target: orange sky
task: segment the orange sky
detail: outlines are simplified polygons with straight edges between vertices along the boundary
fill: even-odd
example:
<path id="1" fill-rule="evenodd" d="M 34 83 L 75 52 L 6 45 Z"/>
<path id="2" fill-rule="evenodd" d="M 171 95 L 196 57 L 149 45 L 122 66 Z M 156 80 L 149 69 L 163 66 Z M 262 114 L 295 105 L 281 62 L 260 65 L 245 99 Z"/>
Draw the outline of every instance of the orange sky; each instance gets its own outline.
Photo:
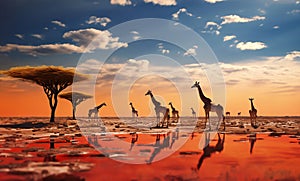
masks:
<path id="1" fill-rule="evenodd" d="M 168 106 L 167 103 L 171 101 L 178 110 L 182 116 L 191 116 L 191 112 L 190 107 L 194 107 L 198 115 L 203 116 L 204 114 L 202 108 L 203 104 L 200 100 L 196 89 L 191 89 L 191 99 L 186 101 L 181 100 L 179 92 L 172 83 L 166 81 L 163 85 L 166 88 L 156 87 L 150 84 L 145 87 L 138 87 L 139 81 L 131 87 L 128 98 L 123 98 L 125 101 L 121 103 L 116 102 L 123 105 L 115 105 L 112 103 L 109 89 L 96 90 L 96 103 L 99 104 L 103 102 L 106 102 L 108 106 L 101 109 L 99 114 L 102 116 L 115 116 L 114 111 L 114 106 L 121 116 L 131 116 L 131 110 L 129 104 L 130 100 L 134 104 L 135 108 L 139 111 L 139 115 L 144 116 L 154 115 L 152 104 L 149 96 L 145 96 L 146 91 L 151 88 L 154 94 L 162 103 L 162 105 Z M 241 111 L 243 116 L 248 116 L 248 111 L 250 107 L 249 97 L 255 97 L 254 104 L 258 111 L 258 116 L 299 116 L 300 95 L 296 94 L 267 92 L 268 90 L 261 86 L 240 87 L 227 85 L 226 90 L 226 107 L 225 111 L 230 111 L 232 116 Z M 13 116 L 50 116 L 50 110 L 46 96 L 40 86 L 22 81 L 13 81 L 13 84 L 8 84 L 5 86 L 1 86 L 0 97 L 1 101 L 0 108 L 0 117 Z M 56 116 L 71 116 L 71 105 L 69 101 L 63 99 L 59 99 L 59 103 L 57 109 Z M 78 114 L 85 115 L 85 109 L 82 108 L 84 107 L 90 108 L 86 105 L 92 105 L 87 101 L 78 106 Z M 205 87 L 203 91 L 207 91 L 207 96 L 210 96 L 209 91 Z M 181 105 L 181 102 L 185 102 L 185 105 Z M 200 110 L 196 110 L 197 104 Z"/>

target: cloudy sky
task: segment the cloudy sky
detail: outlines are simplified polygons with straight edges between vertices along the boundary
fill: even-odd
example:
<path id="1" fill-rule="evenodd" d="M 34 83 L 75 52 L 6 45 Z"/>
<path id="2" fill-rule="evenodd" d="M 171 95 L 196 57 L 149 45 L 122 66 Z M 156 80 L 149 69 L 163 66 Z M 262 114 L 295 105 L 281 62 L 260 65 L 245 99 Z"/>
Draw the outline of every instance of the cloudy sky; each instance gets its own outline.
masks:
<path id="1" fill-rule="evenodd" d="M 195 90 L 190 88 L 192 82 L 200 80 L 206 94 L 211 97 L 214 103 L 221 103 L 225 109 L 235 115 L 239 112 L 247 116 L 250 105 L 248 98 L 253 96 L 259 115 L 299 115 L 300 97 L 299 93 L 300 61 L 299 37 L 300 23 L 300 0 L 255 0 L 251 1 L 231 0 L 86 0 L 63 1 L 37 0 L 16 1 L 1 0 L 0 5 L 1 28 L 0 33 L 0 69 L 5 70 L 15 66 L 55 65 L 69 67 L 77 67 L 79 71 L 96 76 L 95 99 L 96 104 L 106 101 L 111 106 L 103 110 L 102 115 L 115 115 L 117 109 L 123 115 L 131 115 L 127 102 L 132 101 L 142 115 L 148 115 L 152 108 L 148 98 L 143 95 L 148 89 L 152 89 L 166 106 L 171 100 L 184 115 L 191 115 L 190 107 L 197 107 L 200 115 L 203 115 L 202 105 Z M 47 100 L 40 87 L 1 75 L 0 99 L 0 116 L 48 116 L 49 112 Z M 58 115 L 67 116 L 71 107 L 67 101 L 61 100 L 57 111 Z M 116 94 L 120 94 L 124 88 L 128 88 L 126 100 L 114 101 Z M 218 80 L 224 83 L 225 89 L 217 87 L 218 82 L 213 78 L 213 73 L 218 74 Z M 86 89 L 88 84 L 83 83 L 80 91 L 90 92 Z M 14 105 L 20 105 L 21 109 L 16 109 Z M 115 81 L 119 87 L 114 86 Z"/>

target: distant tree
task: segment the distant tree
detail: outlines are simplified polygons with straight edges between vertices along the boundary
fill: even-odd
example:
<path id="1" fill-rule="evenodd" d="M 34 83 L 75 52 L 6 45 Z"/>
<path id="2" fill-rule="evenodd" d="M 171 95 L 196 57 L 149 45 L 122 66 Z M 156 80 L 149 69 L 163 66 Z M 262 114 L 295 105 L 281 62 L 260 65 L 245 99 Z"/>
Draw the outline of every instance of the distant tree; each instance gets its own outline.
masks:
<path id="1" fill-rule="evenodd" d="M 73 117 L 74 121 L 76 119 L 75 115 L 76 111 L 76 108 L 79 104 L 87 99 L 92 98 L 92 96 L 77 92 L 65 92 L 67 93 L 63 93 L 59 94 L 59 97 L 70 101 L 72 103 L 73 113 Z"/>
<path id="2" fill-rule="evenodd" d="M 58 94 L 69 86 L 75 81 L 82 81 L 87 79 L 87 76 L 80 74 L 76 74 L 76 79 L 74 79 L 75 74 L 75 70 L 70 68 L 66 68 L 59 66 L 47 66 L 43 66 L 31 67 L 32 66 L 15 67 L 8 69 L 10 70 L 2 71 L 1 73 L 12 77 L 17 78 L 35 83 L 43 87 L 44 92 L 47 96 L 51 110 L 50 122 L 55 122 L 55 113 L 58 102 Z"/>

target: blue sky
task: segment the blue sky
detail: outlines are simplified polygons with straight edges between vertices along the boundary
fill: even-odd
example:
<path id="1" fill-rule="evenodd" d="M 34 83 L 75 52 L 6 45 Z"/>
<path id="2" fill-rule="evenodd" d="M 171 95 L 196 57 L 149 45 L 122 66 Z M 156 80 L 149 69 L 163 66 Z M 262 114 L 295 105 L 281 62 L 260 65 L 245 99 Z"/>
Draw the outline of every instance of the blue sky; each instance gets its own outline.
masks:
<path id="1" fill-rule="evenodd" d="M 53 65 L 69 67 L 76 67 L 80 63 L 80 71 L 98 76 L 96 88 L 100 90 L 108 89 L 114 78 L 119 73 L 123 76 L 121 80 L 126 80 L 130 84 L 137 80 L 148 80 L 139 84 L 143 89 L 138 93 L 144 97 L 144 91 L 157 84 L 157 80 L 151 76 L 133 80 L 137 75 L 144 77 L 150 69 L 152 74 L 161 75 L 169 80 L 185 86 L 187 95 L 194 95 L 195 91 L 190 89 L 190 84 L 196 80 L 203 82 L 204 91 L 217 103 L 219 98 L 212 92 L 222 92 L 222 103 L 225 109 L 237 112 L 241 111 L 247 113 L 249 105 L 248 96 L 255 97 L 257 105 L 264 105 L 260 113 L 267 115 L 299 115 L 299 101 L 300 53 L 299 46 L 300 38 L 299 34 L 300 26 L 300 0 L 146 0 L 62 0 L 58 1 L 48 0 L 0 0 L 0 19 L 1 23 L 0 36 L 0 69 L 4 70 L 16 66 L 24 66 Z M 15 85 L 15 80 L 7 77 L 0 76 L 3 92 L 15 89 L 17 93 L 26 90 L 22 82 Z M 217 74 L 225 87 L 220 91 L 214 88 L 218 83 L 212 81 Z M 162 95 L 166 88 L 163 82 L 155 91 Z M 189 107 L 195 107 L 199 104 L 194 98 L 190 98 Z M 289 105 L 283 111 L 280 105 L 283 101 Z M 127 102 L 123 111 L 128 111 Z M 187 109 L 185 114 L 188 115 L 191 110 Z M 111 97 L 105 94 L 100 98 Z M 227 97 L 225 104 L 224 93 Z M 106 65 L 102 66 L 107 59 Z M 157 18 L 152 20 L 148 18 Z"/>
<path id="2" fill-rule="evenodd" d="M 64 33 L 84 29 L 93 28 L 99 30 L 106 30 L 114 26 L 127 21 L 142 18 L 162 18 L 176 21 L 185 25 L 192 29 L 205 39 L 217 56 L 220 62 L 230 62 L 248 60 L 256 60 L 260 57 L 277 56 L 284 56 L 290 52 L 298 50 L 300 39 L 299 33 L 300 27 L 300 3 L 296 0 L 266 0 L 262 1 L 258 0 L 251 1 L 231 0 L 222 1 L 204 0 L 157 0 L 133 1 L 127 0 L 127 5 L 124 4 L 125 0 L 119 0 L 83 1 L 77 0 L 73 1 L 29 0 L 12 1 L 8 0 L 1 0 L 1 12 L 0 51 L 1 70 L 12 66 L 23 65 L 30 65 L 49 64 L 71 66 L 75 66 L 80 56 L 79 52 L 63 53 L 58 53 L 54 51 L 45 55 L 33 55 L 28 52 L 24 53 L 17 50 L 4 51 L 7 44 L 39 46 L 42 45 L 68 43 L 75 46 L 77 42 L 63 37 Z M 107 17 L 109 20 L 105 26 L 95 22 L 87 23 L 92 15 L 94 19 Z M 254 50 L 248 50 L 246 42 L 260 42 L 261 46 Z M 224 42 L 224 36 L 232 36 L 233 38 Z M 225 22 L 225 17 L 232 16 L 231 21 Z M 243 50 L 237 47 L 239 43 L 245 47 Z M 144 45 L 145 49 L 154 48 L 158 48 Z"/>

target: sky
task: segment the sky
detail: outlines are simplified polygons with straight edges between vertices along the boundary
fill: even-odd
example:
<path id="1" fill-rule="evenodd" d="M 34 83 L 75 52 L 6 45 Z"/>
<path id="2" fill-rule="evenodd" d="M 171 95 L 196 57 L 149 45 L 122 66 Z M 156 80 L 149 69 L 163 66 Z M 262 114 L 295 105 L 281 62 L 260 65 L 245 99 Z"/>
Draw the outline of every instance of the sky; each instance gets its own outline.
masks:
<path id="1" fill-rule="evenodd" d="M 171 101 L 183 116 L 191 116 L 191 107 L 195 108 L 199 116 L 204 115 L 203 106 L 196 89 L 190 89 L 194 82 L 199 80 L 206 96 L 211 98 L 214 104 L 220 104 L 234 116 L 239 112 L 247 117 L 250 106 L 249 98 L 252 97 L 259 116 L 299 116 L 300 98 L 299 92 L 300 62 L 299 37 L 300 23 L 300 0 L 294 0 L 185 0 L 67 0 L 57 1 L 21 0 L 17 1 L 1 0 L 0 5 L 0 70 L 5 70 L 17 66 L 27 66 L 51 65 L 77 68 L 78 72 L 88 74 L 93 78 L 87 82 L 81 82 L 67 89 L 91 94 L 95 97 L 79 105 L 78 115 L 85 115 L 88 109 L 105 101 L 108 106 L 99 111 L 102 116 L 131 116 L 131 111 L 129 105 L 131 101 L 142 116 L 154 115 L 151 99 L 145 95 L 148 89 L 152 90 L 156 98 L 165 106 Z M 0 75 L 0 116 L 49 116 L 50 111 L 46 97 L 41 87 L 33 84 Z M 68 101 L 60 99 L 57 111 L 57 116 L 69 116 L 71 112 L 71 105 Z"/>

